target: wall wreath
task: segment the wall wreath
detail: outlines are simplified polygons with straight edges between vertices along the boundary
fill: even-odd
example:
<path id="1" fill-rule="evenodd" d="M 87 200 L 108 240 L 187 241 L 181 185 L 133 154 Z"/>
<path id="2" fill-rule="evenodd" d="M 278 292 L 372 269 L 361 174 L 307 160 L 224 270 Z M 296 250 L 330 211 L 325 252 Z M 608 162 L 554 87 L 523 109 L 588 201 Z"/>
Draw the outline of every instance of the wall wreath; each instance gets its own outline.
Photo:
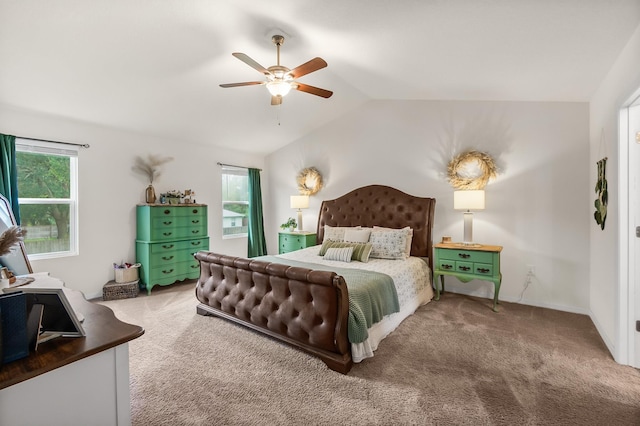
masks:
<path id="1" fill-rule="evenodd" d="M 321 173 L 314 167 L 309 167 L 301 170 L 296 177 L 299 193 L 302 195 L 313 195 L 317 193 L 321 189 L 323 185 L 323 181 Z"/>
<path id="2" fill-rule="evenodd" d="M 492 157 L 489 154 L 473 150 L 469 150 L 456 156 L 449 162 L 447 170 L 449 183 L 456 189 L 469 190 L 473 190 L 484 189 L 489 180 L 496 177 L 497 173 L 497 168 Z"/>

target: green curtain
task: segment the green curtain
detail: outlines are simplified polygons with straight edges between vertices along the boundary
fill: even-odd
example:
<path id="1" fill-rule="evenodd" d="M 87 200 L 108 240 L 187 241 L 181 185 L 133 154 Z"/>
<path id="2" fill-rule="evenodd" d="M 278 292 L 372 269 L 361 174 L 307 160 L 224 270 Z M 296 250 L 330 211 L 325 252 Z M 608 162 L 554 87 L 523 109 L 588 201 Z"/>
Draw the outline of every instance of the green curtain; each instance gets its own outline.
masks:
<path id="1" fill-rule="evenodd" d="M 260 169 L 249 168 L 248 173 L 249 189 L 248 187 L 249 199 L 249 213 L 248 236 L 248 258 L 267 255 L 266 242 L 264 232 L 263 212 L 260 177 Z"/>
<path id="2" fill-rule="evenodd" d="M 0 193 L 8 199 L 11 205 L 16 222 L 20 225 L 20 213 L 18 199 L 17 174 L 15 140 L 15 136 L 0 134 Z"/>

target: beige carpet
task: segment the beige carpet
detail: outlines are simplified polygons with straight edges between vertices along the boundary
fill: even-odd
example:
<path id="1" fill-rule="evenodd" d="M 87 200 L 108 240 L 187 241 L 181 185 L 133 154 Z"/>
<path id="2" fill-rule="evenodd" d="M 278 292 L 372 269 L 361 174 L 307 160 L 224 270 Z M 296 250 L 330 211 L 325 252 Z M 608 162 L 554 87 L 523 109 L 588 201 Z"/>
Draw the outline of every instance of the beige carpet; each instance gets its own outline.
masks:
<path id="1" fill-rule="evenodd" d="M 120 320 L 144 326 L 146 333 L 130 344 L 132 419 L 134 425 L 533 425 L 640 425 L 640 371 L 614 362 L 588 317 L 579 315 L 503 302 L 498 314 L 491 312 L 489 300 L 446 293 L 441 300 L 422 307 L 381 343 L 375 357 L 356 365 L 347 376 L 331 371 L 319 360 L 218 318 L 197 315 L 193 282 L 162 288 L 155 287 L 152 295 L 103 303 L 113 309 Z"/>

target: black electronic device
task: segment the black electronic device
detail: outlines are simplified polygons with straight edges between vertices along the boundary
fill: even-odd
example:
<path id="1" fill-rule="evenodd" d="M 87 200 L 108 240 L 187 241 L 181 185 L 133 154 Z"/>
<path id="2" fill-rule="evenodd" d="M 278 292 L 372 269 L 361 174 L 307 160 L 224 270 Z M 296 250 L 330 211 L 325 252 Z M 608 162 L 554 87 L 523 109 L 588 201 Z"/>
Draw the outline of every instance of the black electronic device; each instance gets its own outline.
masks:
<path id="1" fill-rule="evenodd" d="M 9 294 L 0 294 L 0 327 L 1 331 L 0 342 L 0 352 L 1 356 L 0 360 L 2 364 L 8 363 L 29 356 L 29 342 L 27 330 L 27 301 L 25 295 L 20 293 L 11 293 Z"/>
<path id="2" fill-rule="evenodd" d="M 21 287 L 14 289 L 5 289 L 4 291 L 9 294 L 16 293 L 23 293 L 26 299 L 27 312 L 30 312 L 32 324 L 30 328 L 38 330 L 38 338 L 35 346 L 32 341 L 31 347 L 35 348 L 38 344 L 55 337 L 77 337 L 86 336 L 78 315 L 74 310 L 64 292 L 64 288 L 43 288 Z M 39 319 L 39 326 L 37 325 L 36 318 Z"/>

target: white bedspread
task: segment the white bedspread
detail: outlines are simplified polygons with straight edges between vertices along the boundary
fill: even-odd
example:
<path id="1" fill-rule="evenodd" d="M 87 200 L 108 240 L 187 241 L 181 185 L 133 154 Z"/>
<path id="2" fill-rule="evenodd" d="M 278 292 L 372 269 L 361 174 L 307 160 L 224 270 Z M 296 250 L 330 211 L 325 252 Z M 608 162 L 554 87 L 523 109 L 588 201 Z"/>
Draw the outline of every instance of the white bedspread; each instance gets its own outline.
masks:
<path id="1" fill-rule="evenodd" d="M 321 245 L 316 246 L 280 255 L 280 257 L 302 262 L 315 263 L 343 268 L 364 269 L 387 274 L 392 278 L 397 291 L 400 308 L 399 312 L 387 316 L 368 330 L 369 338 L 364 342 L 357 344 L 352 344 L 352 357 L 355 363 L 372 356 L 378 345 L 387 335 L 397 328 L 402 321 L 415 312 L 418 307 L 427 303 L 432 299 L 434 295 L 431 283 L 429 266 L 422 258 L 413 257 L 403 260 L 370 259 L 367 263 L 356 261 L 349 262 L 329 261 L 318 255 Z"/>

